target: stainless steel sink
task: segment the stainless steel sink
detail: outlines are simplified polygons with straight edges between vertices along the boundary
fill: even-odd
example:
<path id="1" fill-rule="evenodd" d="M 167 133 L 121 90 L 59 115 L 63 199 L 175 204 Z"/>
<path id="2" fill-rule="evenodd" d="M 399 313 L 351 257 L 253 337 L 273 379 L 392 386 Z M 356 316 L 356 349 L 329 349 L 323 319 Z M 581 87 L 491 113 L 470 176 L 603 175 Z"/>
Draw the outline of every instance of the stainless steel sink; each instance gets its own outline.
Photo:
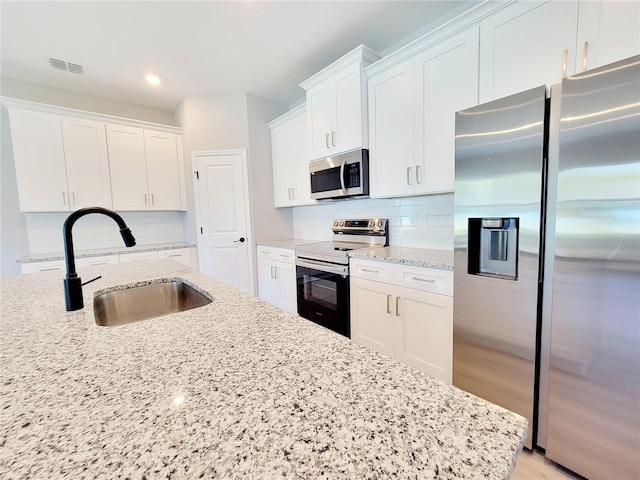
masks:
<path id="1" fill-rule="evenodd" d="M 94 314 L 96 323 L 101 326 L 114 326 L 127 324 L 200 307 L 211 303 L 212 299 L 201 293 L 189 285 L 179 280 L 175 280 L 123 289 L 100 294 L 94 297 Z"/>

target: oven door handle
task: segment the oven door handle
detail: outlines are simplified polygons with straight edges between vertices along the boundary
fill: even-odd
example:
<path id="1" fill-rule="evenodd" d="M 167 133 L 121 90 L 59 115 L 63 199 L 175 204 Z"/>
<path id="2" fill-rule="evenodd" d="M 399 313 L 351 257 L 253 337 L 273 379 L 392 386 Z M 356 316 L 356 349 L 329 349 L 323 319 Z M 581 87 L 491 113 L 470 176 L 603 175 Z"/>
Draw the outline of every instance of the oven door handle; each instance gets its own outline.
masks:
<path id="1" fill-rule="evenodd" d="M 344 276 L 348 276 L 348 266 L 344 265 L 333 265 L 322 262 L 315 261 L 310 259 L 305 259 L 297 257 L 296 260 L 296 265 L 302 267 L 313 269 L 329 273 L 336 274 Z"/>

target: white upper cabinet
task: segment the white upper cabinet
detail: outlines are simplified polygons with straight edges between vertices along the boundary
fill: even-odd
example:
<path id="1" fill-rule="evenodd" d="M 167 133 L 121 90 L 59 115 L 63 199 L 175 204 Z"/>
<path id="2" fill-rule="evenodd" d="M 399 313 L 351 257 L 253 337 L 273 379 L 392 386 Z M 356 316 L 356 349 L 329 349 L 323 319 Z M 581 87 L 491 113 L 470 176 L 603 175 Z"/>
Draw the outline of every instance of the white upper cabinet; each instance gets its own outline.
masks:
<path id="1" fill-rule="evenodd" d="M 25 110 L 14 108 L 8 108 L 9 114 L 12 142 L 19 196 L 20 210 L 30 212 L 65 211 L 69 210 L 69 202 L 61 124 L 59 115 Z"/>
<path id="2" fill-rule="evenodd" d="M 64 152 L 71 209 L 98 206 L 112 209 L 111 188 L 105 127 L 104 123 L 86 119 L 62 116 L 61 120 L 63 136 Z"/>
<path id="3" fill-rule="evenodd" d="M 581 1 L 579 7 L 577 47 L 577 54 L 575 71 L 578 72 L 595 68 L 636 55 L 640 53 L 640 3 L 636 0 L 593 0 L 589 1 Z"/>
<path id="4" fill-rule="evenodd" d="M 161 210 L 181 210 L 180 156 L 178 149 L 177 136 L 171 133 L 155 131 L 144 129 L 144 138 L 147 174 L 147 181 L 150 199 L 150 209 Z"/>
<path id="5" fill-rule="evenodd" d="M 374 65 L 367 70 L 369 85 L 370 192 L 372 197 L 383 197 L 435 193 L 453 191 L 455 143 L 455 112 L 477 104 L 478 96 L 478 28 L 474 27 L 428 48 L 419 49 L 408 55 L 405 50 L 398 53 L 405 60 L 387 67 Z M 394 59 L 385 57 L 385 64 Z"/>
<path id="6" fill-rule="evenodd" d="M 561 81 L 563 77 L 608 64 L 640 53 L 640 3 L 636 1 L 550 0 L 546 1 L 521 1 L 510 5 L 483 20 L 481 24 L 480 81 L 480 101 L 485 102 L 544 84 L 549 86 Z"/>
<path id="7" fill-rule="evenodd" d="M 274 194 L 274 202 L 276 207 L 286 207 L 313 204 L 317 201 L 310 199 L 310 192 L 308 138 L 306 110 L 305 105 L 301 105 L 274 120 L 268 124 L 271 130 Z"/>
<path id="8" fill-rule="evenodd" d="M 116 210 L 179 210 L 181 206 L 179 151 L 175 134 L 147 130 L 142 128 L 111 124 L 107 124 L 107 138 L 112 185 L 113 205 Z"/>
<path id="9" fill-rule="evenodd" d="M 380 58 L 376 53 L 361 45 L 308 80 L 300 84 L 306 91 L 307 116 L 310 160 L 318 159 L 356 149 L 368 147 L 367 130 L 367 103 L 366 83 L 364 79 L 363 68 Z"/>
<path id="10" fill-rule="evenodd" d="M 10 107 L 9 111 L 20 206 L 21 211 L 30 212 L 43 212 L 68 211 L 91 206 L 112 207 L 107 149 L 104 124 L 86 119 L 62 116 L 50 113 L 20 109 Z"/>

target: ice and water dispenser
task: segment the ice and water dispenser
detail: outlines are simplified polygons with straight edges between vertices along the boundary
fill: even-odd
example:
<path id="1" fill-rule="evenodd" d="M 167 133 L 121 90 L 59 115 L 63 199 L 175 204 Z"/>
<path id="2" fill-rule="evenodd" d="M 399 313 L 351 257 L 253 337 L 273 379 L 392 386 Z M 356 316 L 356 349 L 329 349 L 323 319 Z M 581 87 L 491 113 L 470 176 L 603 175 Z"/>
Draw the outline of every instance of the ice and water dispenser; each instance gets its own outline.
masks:
<path id="1" fill-rule="evenodd" d="M 502 278 L 512 280 L 517 280 L 518 250 L 518 234 L 519 218 L 469 218 L 468 233 L 468 246 L 469 250 L 468 269 L 469 274 L 481 275 Z"/>

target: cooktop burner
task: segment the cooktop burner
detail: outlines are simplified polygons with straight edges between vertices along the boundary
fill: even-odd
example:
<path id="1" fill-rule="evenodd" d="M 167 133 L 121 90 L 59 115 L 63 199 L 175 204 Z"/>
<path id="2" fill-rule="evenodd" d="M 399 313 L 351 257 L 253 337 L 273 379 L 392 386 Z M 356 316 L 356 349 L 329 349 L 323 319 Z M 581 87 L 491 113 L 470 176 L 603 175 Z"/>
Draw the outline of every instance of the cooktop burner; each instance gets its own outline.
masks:
<path id="1" fill-rule="evenodd" d="M 296 257 L 344 265 L 348 265 L 348 252 L 358 249 L 384 246 L 388 245 L 388 219 L 375 219 L 341 220 L 334 220 L 332 229 L 334 234 L 334 240 L 301 245 L 295 248 Z"/>

